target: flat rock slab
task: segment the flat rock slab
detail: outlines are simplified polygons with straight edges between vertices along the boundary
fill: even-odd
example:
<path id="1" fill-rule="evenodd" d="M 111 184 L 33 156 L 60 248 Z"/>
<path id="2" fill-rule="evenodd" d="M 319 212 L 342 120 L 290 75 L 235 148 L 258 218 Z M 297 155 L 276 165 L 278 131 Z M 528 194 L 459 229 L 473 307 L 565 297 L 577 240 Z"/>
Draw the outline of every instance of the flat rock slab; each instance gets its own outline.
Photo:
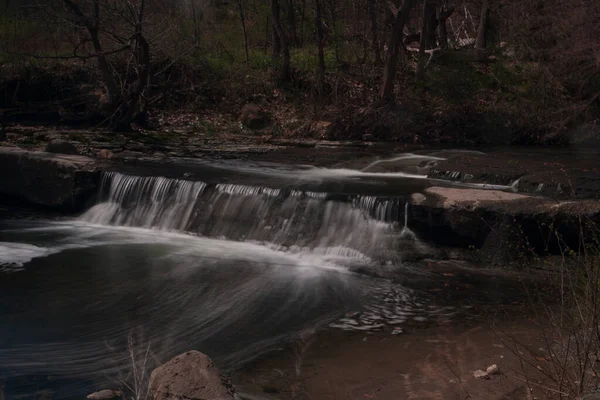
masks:
<path id="1" fill-rule="evenodd" d="M 87 201 L 96 191 L 100 174 L 97 162 L 93 159 L 83 156 L 56 154 L 41 152 L 32 152 L 16 148 L 0 147 L 0 194 L 25 201 L 33 205 L 69 211 L 79 211 L 85 206 Z"/>
<path id="2" fill-rule="evenodd" d="M 456 181 L 509 185 L 518 180 L 518 187 L 520 192 L 556 197 L 600 198 L 600 155 L 588 152 L 554 151 L 542 151 L 538 150 L 530 153 L 523 151 L 514 152 L 502 151 L 485 154 L 461 154 L 447 159 L 436 164 L 430 171 L 428 177 Z"/>
<path id="3" fill-rule="evenodd" d="M 563 242 L 575 249 L 578 244 L 582 230 L 591 229 L 600 222 L 600 201 L 591 199 L 571 200 L 559 200 L 525 194 L 491 190 L 449 188 L 445 187 L 431 187 L 411 196 L 411 213 L 409 217 L 409 225 L 432 241 L 445 245 L 482 248 L 491 240 L 521 242 L 530 250 L 535 248 L 537 252 L 551 251 L 552 242 L 559 236 Z"/>

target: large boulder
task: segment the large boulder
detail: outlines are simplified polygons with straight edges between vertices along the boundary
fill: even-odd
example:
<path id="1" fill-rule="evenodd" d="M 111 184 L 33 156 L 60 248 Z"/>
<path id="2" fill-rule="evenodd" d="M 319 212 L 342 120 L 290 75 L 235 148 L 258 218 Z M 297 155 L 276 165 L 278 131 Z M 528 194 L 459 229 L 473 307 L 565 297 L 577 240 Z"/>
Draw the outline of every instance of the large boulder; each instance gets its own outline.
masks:
<path id="1" fill-rule="evenodd" d="M 0 148 L 0 177 L 0 194 L 27 202 L 34 205 L 68 211 L 78 211 L 84 208 L 88 200 L 95 194 L 100 175 L 96 161 L 86 157 L 74 155 L 53 154 L 41 152 L 32 152 L 16 148 Z"/>
<path id="2" fill-rule="evenodd" d="M 54 140 L 46 145 L 45 151 L 49 153 L 61 154 L 72 155 L 78 155 L 79 153 L 76 147 L 72 144 L 68 142 L 61 140 Z"/>
<path id="3" fill-rule="evenodd" d="M 150 378 L 149 388 L 150 398 L 154 400 L 228 400 L 239 399 L 228 379 L 222 375 L 210 358 L 204 354 L 197 351 L 189 351 L 174 358 L 153 371 Z"/>
<path id="4" fill-rule="evenodd" d="M 239 120 L 242 124 L 250 129 L 260 129 L 266 126 L 269 121 L 269 117 L 267 113 L 259 106 L 255 104 L 247 104 L 242 108 Z"/>

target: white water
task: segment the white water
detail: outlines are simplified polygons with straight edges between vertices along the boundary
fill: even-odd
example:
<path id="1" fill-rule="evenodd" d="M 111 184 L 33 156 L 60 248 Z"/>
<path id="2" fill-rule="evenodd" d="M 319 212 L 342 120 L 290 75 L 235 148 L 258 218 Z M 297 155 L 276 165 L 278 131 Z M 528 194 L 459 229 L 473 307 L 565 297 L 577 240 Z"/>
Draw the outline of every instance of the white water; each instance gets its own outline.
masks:
<path id="1" fill-rule="evenodd" d="M 355 196 L 346 201 L 329 201 L 326 193 L 293 191 L 233 184 L 219 184 L 210 188 L 202 182 L 169 179 L 161 177 L 140 177 L 111 173 L 104 176 L 101 189 L 102 199 L 98 204 L 82 215 L 81 220 L 88 223 L 111 226 L 126 226 L 169 231 L 186 232 L 209 237 L 261 243 L 283 251 L 306 251 L 340 257 L 357 256 L 365 260 L 375 259 L 385 263 L 398 255 L 398 221 L 403 211 L 402 202 L 397 199 L 381 199 L 371 196 Z"/>

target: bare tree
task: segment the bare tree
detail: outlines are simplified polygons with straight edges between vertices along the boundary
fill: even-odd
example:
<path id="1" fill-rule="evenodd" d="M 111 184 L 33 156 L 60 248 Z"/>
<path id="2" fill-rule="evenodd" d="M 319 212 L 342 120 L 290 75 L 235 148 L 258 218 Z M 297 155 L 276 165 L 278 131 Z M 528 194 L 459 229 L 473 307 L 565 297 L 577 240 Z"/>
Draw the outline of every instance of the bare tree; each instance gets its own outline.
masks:
<path id="1" fill-rule="evenodd" d="M 98 66 L 99 71 L 102 77 L 102 82 L 105 88 L 110 105 L 113 106 L 118 102 L 119 96 L 119 92 L 109 64 L 106 57 L 100 38 L 100 29 L 101 13 L 100 0 L 92 0 L 91 5 L 91 11 L 89 16 L 86 16 L 79 4 L 71 0 L 63 0 L 64 7 L 67 11 L 67 19 L 76 26 L 83 26 L 87 31 L 93 47 Z"/>
<path id="2" fill-rule="evenodd" d="M 410 12 L 414 5 L 415 0 L 404 0 L 402 7 L 395 15 L 393 26 L 388 42 L 386 63 L 384 69 L 382 87 L 381 85 L 380 96 L 383 101 L 388 101 L 393 100 L 393 89 L 397 68 L 399 52 L 402 43 L 404 27 L 410 15 Z"/>

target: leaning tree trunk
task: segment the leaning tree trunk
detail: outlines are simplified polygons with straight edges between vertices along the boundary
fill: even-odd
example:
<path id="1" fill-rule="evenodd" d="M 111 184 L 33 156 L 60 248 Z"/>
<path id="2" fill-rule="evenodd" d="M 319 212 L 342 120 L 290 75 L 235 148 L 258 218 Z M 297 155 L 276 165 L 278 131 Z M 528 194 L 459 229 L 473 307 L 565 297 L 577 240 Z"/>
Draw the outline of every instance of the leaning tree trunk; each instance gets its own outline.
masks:
<path id="1" fill-rule="evenodd" d="M 319 101 L 322 101 L 324 91 L 325 69 L 324 44 L 324 34 L 323 29 L 321 0 L 314 0 L 315 8 L 315 23 L 317 30 L 318 63 L 316 81 L 316 88 Z"/>
<path id="2" fill-rule="evenodd" d="M 282 26 L 280 18 L 280 6 L 278 0 L 271 0 L 271 8 L 273 23 L 281 48 L 281 52 L 283 56 L 281 64 L 280 77 L 282 81 L 287 82 L 291 81 L 291 64 L 289 47 L 285 32 Z"/>
<path id="3" fill-rule="evenodd" d="M 483 4 L 482 6 L 480 19 L 478 28 L 475 49 L 486 49 L 486 34 L 488 22 L 489 14 L 489 0 L 483 0 Z"/>
<path id="4" fill-rule="evenodd" d="M 397 66 L 400 46 L 402 45 L 403 31 L 411 10 L 414 4 L 415 0 L 404 0 L 402 7 L 398 12 L 395 18 L 393 26 L 388 43 L 386 63 L 384 69 L 382 86 L 380 92 L 380 98 L 384 101 L 389 101 L 393 100 L 393 88 L 396 75 Z"/>

